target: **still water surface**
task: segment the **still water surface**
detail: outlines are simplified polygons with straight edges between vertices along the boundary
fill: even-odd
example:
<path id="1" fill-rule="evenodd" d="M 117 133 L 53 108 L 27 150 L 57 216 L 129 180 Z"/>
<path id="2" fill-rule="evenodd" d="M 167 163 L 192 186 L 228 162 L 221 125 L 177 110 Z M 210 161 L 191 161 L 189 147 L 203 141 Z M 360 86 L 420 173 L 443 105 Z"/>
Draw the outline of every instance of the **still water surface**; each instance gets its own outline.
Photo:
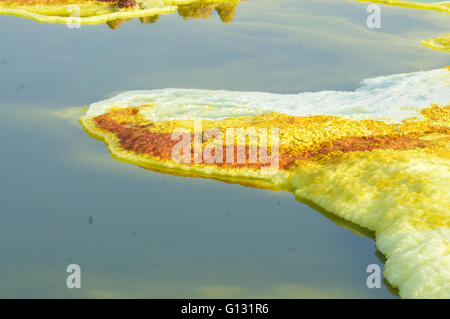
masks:
<path id="1" fill-rule="evenodd" d="M 104 25 L 69 29 L 65 25 L 41 24 L 15 17 L 0 16 L 0 177 L 0 297 L 319 297 L 388 298 L 396 296 L 387 286 L 371 290 L 365 286 L 367 264 L 383 264 L 377 256 L 373 240 L 356 235 L 294 198 L 292 194 L 255 189 L 210 180 L 177 177 L 152 172 L 112 160 L 103 144 L 88 137 L 77 122 L 80 107 L 129 89 L 150 89 L 172 87 L 263 91 L 281 93 L 334 89 L 354 90 L 362 79 L 374 76 L 438 68 L 450 64 L 450 55 L 419 46 L 421 40 L 445 34 L 449 25 L 448 17 L 435 12 L 382 6 L 382 29 L 372 30 L 365 27 L 367 2 L 335 1 L 250 0 L 239 4 L 233 21 L 226 26 L 215 13 L 208 19 L 183 19 L 176 14 L 161 16 L 157 23 L 142 25 L 137 18 L 113 30 Z M 67 264 L 78 263 L 82 270 L 82 288 L 70 290 L 65 286 Z"/>

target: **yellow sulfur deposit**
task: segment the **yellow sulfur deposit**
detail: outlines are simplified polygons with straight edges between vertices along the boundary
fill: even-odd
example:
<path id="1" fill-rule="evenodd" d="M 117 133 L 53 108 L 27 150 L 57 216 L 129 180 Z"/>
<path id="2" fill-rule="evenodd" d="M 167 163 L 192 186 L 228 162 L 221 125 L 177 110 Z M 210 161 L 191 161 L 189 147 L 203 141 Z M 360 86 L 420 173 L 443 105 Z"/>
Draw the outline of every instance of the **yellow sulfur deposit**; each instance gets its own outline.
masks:
<path id="1" fill-rule="evenodd" d="M 418 9 L 427 10 L 432 10 L 441 12 L 445 14 L 450 14 L 450 1 L 432 2 L 418 2 L 398 0 L 356 0 L 358 1 L 378 3 L 395 6 Z M 450 52 L 450 34 L 446 34 L 446 35 L 422 41 L 422 45 L 423 45 L 432 49 Z"/>
<path id="2" fill-rule="evenodd" d="M 450 34 L 447 34 L 447 35 L 426 40 L 423 41 L 422 44 L 430 48 L 447 52 L 450 52 Z"/>
<path id="3" fill-rule="evenodd" d="M 413 1 L 393 0 L 356 0 L 358 1 L 378 3 L 395 6 L 399 6 L 409 8 L 421 9 L 426 10 L 434 10 L 446 13 L 450 13 L 450 1 L 422 2 Z"/>
<path id="4" fill-rule="evenodd" d="M 299 199 L 308 201 L 344 219 L 374 232 L 378 249 L 387 257 L 385 277 L 392 285 L 399 288 L 401 298 L 450 298 L 450 201 L 448 195 L 450 188 L 450 70 L 444 69 L 368 79 L 354 92 L 323 92 L 282 95 L 265 93 L 170 89 L 149 91 L 131 91 L 101 102 L 92 104 L 80 121 L 89 135 L 105 142 L 113 156 L 118 160 L 135 164 L 147 169 L 184 176 L 206 177 L 245 185 L 293 192 Z M 174 150 L 180 142 L 180 135 L 174 132 L 184 132 L 187 140 L 182 151 L 188 155 L 183 162 L 174 158 Z M 237 129 L 255 133 L 255 139 L 249 133 L 240 145 L 237 136 L 230 135 Z M 238 147 L 243 147 L 243 161 L 239 161 Z M 257 156 L 252 160 L 252 149 L 258 149 Z M 214 154 L 214 161 L 208 161 L 207 154 Z"/>
<path id="5" fill-rule="evenodd" d="M 214 9 L 217 11 L 222 21 L 227 23 L 233 20 L 236 6 L 242 0 L 0 0 L 0 14 L 17 16 L 31 19 L 37 22 L 45 23 L 82 24 L 99 24 L 106 23 L 112 28 L 116 28 L 126 21 L 135 18 L 139 18 L 143 24 L 149 23 L 153 23 L 158 20 L 159 15 L 177 12 L 185 18 L 202 18 L 210 15 Z"/>

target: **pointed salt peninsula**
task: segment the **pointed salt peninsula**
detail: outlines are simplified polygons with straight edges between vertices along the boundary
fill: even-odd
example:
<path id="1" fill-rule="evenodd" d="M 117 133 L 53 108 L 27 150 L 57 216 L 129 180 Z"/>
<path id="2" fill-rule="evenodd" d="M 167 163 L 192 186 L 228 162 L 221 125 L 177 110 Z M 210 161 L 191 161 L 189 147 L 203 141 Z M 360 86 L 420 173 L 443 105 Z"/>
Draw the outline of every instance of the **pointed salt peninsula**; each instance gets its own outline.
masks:
<path id="1" fill-rule="evenodd" d="M 450 298 L 450 150 L 450 68 L 378 77 L 364 80 L 355 91 L 327 91 L 284 95 L 271 93 L 173 89 L 127 92 L 106 100 L 91 104 L 80 122 L 90 136 L 105 142 L 112 156 L 118 160 L 160 172 L 183 176 L 204 177 L 250 186 L 292 192 L 300 199 L 314 204 L 350 222 L 373 231 L 378 249 L 386 256 L 385 277 L 400 293 L 402 298 Z"/>

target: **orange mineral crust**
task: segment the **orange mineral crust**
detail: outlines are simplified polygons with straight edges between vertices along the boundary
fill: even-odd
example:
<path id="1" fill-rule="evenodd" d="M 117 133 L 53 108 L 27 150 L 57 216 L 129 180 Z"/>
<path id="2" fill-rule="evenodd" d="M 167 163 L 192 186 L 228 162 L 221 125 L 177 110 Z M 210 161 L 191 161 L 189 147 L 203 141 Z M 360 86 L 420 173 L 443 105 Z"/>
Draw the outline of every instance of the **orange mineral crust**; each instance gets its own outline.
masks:
<path id="1" fill-rule="evenodd" d="M 217 1 L 218 2 L 200 2 L 189 4 L 180 4 L 178 7 L 178 11 L 179 15 L 185 19 L 196 18 L 202 18 L 204 19 L 208 18 L 213 14 L 213 10 L 215 10 L 223 22 L 227 23 L 231 22 L 234 18 L 236 10 L 237 3 L 229 3 Z"/>
<path id="2" fill-rule="evenodd" d="M 129 108 L 116 110 L 109 113 L 98 116 L 94 120 L 101 129 L 115 134 L 124 150 L 131 151 L 140 154 L 155 157 L 159 159 L 170 160 L 172 155 L 172 149 L 179 142 L 172 139 L 172 132 L 155 132 L 151 130 L 153 124 L 147 123 L 141 119 L 136 119 L 138 123 L 142 123 L 137 125 L 130 125 L 129 122 L 121 122 L 113 119 L 118 116 L 124 116 L 129 118 L 128 121 L 133 119 L 128 117 L 137 116 L 138 108 L 133 107 Z M 246 148 L 244 163 L 238 163 L 235 155 L 232 163 L 207 163 L 205 159 L 201 158 L 200 164 L 209 165 L 215 165 L 228 168 L 235 167 L 261 168 L 265 166 L 258 157 L 256 163 L 249 163 L 249 152 Z M 221 153 L 226 154 L 229 147 L 233 148 L 233 154 L 237 154 L 237 145 L 223 145 Z M 191 146 L 190 161 L 194 162 L 195 157 L 193 143 Z M 215 155 L 215 148 L 210 147 L 212 155 Z M 194 140 L 195 134 L 191 133 L 191 140 Z M 207 145 L 201 149 L 209 148 Z"/>
<path id="3" fill-rule="evenodd" d="M 338 157 L 343 153 L 360 152 L 388 149 L 401 151 L 406 150 L 420 150 L 427 152 L 445 149 L 449 139 L 449 131 L 448 122 L 450 110 L 450 106 L 440 107 L 435 105 L 421 111 L 424 120 L 408 119 L 402 124 L 387 124 L 381 121 L 368 120 L 358 121 L 329 116 L 313 116 L 299 117 L 276 113 L 224 119 L 215 121 L 209 120 L 202 121 L 203 129 L 201 136 L 205 134 L 206 129 L 216 128 L 221 132 L 226 142 L 227 129 L 238 127 L 242 129 L 255 128 L 279 128 L 279 169 L 286 169 L 298 165 L 302 162 L 313 162 L 322 161 Z M 225 168 L 244 167 L 257 169 L 267 165 L 260 162 L 253 163 L 249 162 L 249 152 L 251 145 L 248 137 L 245 141 L 245 163 L 236 163 L 236 157 L 234 163 L 226 163 L 225 158 L 227 148 L 234 148 L 234 154 L 238 153 L 235 139 L 233 145 L 221 145 L 223 157 L 223 161 L 214 163 L 207 163 L 204 158 L 199 162 L 194 163 L 194 120 L 152 122 L 147 120 L 140 114 L 140 110 L 153 106 L 145 105 L 140 107 L 114 108 L 104 114 L 97 116 L 93 120 L 98 130 L 114 134 L 122 149 L 140 155 L 171 161 L 173 147 L 178 143 L 179 139 L 172 139 L 172 134 L 175 129 L 183 128 L 189 132 L 191 137 L 190 157 L 192 165 L 200 164 L 207 165 L 214 165 Z M 208 146 L 211 141 L 203 141 L 202 150 L 213 147 Z M 271 145 L 267 145 L 265 152 L 269 155 Z M 218 149 L 214 148 L 213 155 Z"/>

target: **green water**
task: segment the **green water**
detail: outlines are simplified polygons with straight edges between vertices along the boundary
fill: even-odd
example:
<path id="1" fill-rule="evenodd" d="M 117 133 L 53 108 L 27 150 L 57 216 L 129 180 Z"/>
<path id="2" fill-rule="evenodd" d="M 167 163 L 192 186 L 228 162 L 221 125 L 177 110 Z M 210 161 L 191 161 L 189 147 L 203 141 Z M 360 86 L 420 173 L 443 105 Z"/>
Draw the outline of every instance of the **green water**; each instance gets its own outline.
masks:
<path id="1" fill-rule="evenodd" d="M 142 25 L 135 18 L 114 31 L 103 25 L 70 29 L 63 25 L 41 24 L 15 17 L 0 16 L 0 171 L 0 297 L 283 297 L 317 297 L 386 298 L 395 297 L 384 284 L 380 289 L 367 289 L 367 264 L 383 264 L 377 256 L 373 240 L 354 234 L 308 206 L 297 201 L 292 194 L 254 189 L 210 180 L 177 177 L 150 172 L 112 159 L 103 144 L 88 137 L 77 123 L 77 109 L 67 107 L 86 105 L 125 90 L 173 87 L 262 91 L 284 93 L 333 89 L 352 91 L 362 79 L 374 76 L 438 68 L 450 64 L 450 55 L 419 46 L 421 40 L 445 34 L 448 30 L 448 18 L 438 13 L 382 5 L 382 29 L 372 30 L 365 27 L 367 3 L 335 1 L 250 0 L 239 5 L 233 22 L 225 26 L 215 14 L 209 19 L 184 20 L 176 14 L 162 16 L 156 24 Z M 66 288 L 66 265 L 78 263 L 82 270 L 82 289 Z"/>

